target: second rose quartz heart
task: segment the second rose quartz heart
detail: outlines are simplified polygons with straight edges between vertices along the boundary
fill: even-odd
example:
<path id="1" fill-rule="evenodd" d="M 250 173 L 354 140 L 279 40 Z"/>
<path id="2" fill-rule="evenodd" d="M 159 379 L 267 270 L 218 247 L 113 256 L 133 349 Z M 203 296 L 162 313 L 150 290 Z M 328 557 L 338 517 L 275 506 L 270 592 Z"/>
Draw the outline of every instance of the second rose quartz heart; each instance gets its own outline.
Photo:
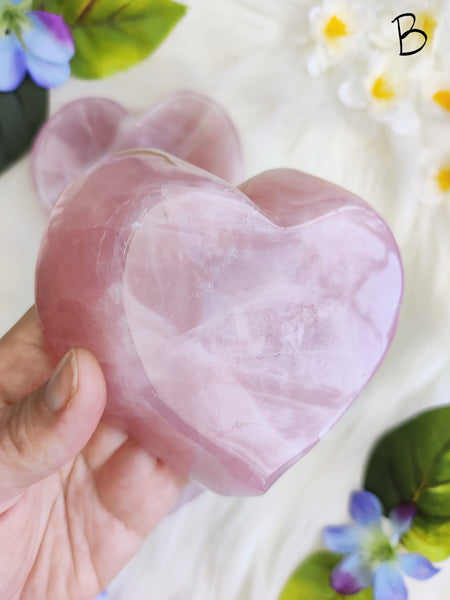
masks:
<path id="1" fill-rule="evenodd" d="M 46 212 L 50 213 L 59 195 L 68 184 L 100 160 L 117 151 L 136 148 L 150 148 L 163 150 L 235 184 L 242 182 L 243 164 L 240 143 L 234 124 L 220 106 L 210 99 L 194 92 L 185 91 L 172 94 L 141 115 L 132 115 L 119 104 L 106 98 L 82 98 L 65 105 L 48 120 L 40 132 L 32 152 L 32 172 L 37 193 Z"/>
<path id="2" fill-rule="evenodd" d="M 338 419 L 374 373 L 394 336 L 402 293 L 402 269 L 398 249 L 386 224 L 371 208 L 354 195 L 320 179 L 292 170 L 274 170 L 252 178 L 238 189 L 193 166 L 159 151 L 128 151 L 106 159 L 64 191 L 54 210 L 41 248 L 36 277 L 36 304 L 43 332 L 56 363 L 71 346 L 86 346 L 100 358 L 107 379 L 109 396 L 106 418 L 129 432 L 143 446 L 206 487 L 224 494 L 256 494 L 264 492 L 283 472 L 316 443 Z"/>

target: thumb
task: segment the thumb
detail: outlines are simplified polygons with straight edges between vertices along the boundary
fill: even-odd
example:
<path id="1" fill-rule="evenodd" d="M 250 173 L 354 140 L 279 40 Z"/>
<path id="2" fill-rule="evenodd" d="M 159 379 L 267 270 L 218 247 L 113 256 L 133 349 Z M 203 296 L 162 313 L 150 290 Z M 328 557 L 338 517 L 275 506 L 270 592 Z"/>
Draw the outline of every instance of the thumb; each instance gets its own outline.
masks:
<path id="1" fill-rule="evenodd" d="M 83 448 L 95 430 L 104 410 L 106 401 L 106 385 L 100 365 L 93 354 L 83 348 L 67 352 L 47 383 L 18 403 L 5 407 L 0 414 L 0 507 L 4 509 L 9 504 L 31 485 L 49 476 L 75 457 Z"/>

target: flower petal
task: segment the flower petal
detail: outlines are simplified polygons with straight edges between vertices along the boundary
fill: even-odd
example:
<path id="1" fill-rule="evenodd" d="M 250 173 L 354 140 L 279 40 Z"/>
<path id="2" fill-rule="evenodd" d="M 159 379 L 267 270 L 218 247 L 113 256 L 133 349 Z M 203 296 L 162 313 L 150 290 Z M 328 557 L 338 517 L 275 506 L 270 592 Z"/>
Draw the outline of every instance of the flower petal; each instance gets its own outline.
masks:
<path id="1" fill-rule="evenodd" d="M 341 83 L 338 89 L 338 95 L 343 104 L 353 109 L 358 109 L 365 108 L 368 104 L 366 92 L 360 78 L 352 78 Z"/>
<path id="2" fill-rule="evenodd" d="M 75 48 L 72 36 L 70 30 L 61 16 L 54 14 L 37 11 L 30 11 L 27 14 L 31 22 L 31 27 L 23 32 L 23 38 L 27 51 L 37 57 L 43 60 L 55 63 L 64 63 L 69 61 L 74 54 Z"/>
<path id="3" fill-rule="evenodd" d="M 107 591 L 105 590 L 94 599 L 97 600 L 108 600 L 109 597 Z"/>
<path id="4" fill-rule="evenodd" d="M 373 584 L 374 600 L 407 600 L 407 589 L 404 583 L 402 576 L 395 563 L 382 563 L 380 567 L 375 571 Z"/>
<path id="5" fill-rule="evenodd" d="M 401 535 L 408 531 L 410 528 L 413 520 L 417 511 L 417 507 L 415 503 L 411 502 L 405 503 L 399 505 L 392 510 L 389 515 L 389 518 L 394 528 L 395 532 L 399 539 Z"/>
<path id="6" fill-rule="evenodd" d="M 332 526 L 325 528 L 322 535 L 324 543 L 331 551 L 339 553 L 353 553 L 357 552 L 359 545 L 359 528 L 352 525 L 346 525 L 342 526 Z"/>
<path id="7" fill-rule="evenodd" d="M 0 37 L 0 92 L 8 92 L 17 88 L 22 82 L 26 73 L 26 65 L 24 52 L 20 44 L 15 35 L 11 34 L 4 37 Z"/>
<path id="8" fill-rule="evenodd" d="M 363 562 L 359 556 L 355 554 L 351 554 L 339 563 L 333 570 L 330 577 L 330 583 L 334 590 L 342 594 L 354 594 L 370 586 L 372 582 L 372 573 L 369 567 Z"/>
<path id="9" fill-rule="evenodd" d="M 399 559 L 402 570 L 409 576 L 415 579 L 422 580 L 428 579 L 438 573 L 440 569 L 436 568 L 426 557 L 418 553 L 410 553 L 399 556 Z"/>
<path id="10" fill-rule="evenodd" d="M 382 511 L 382 505 L 378 498 L 372 493 L 366 490 L 360 491 L 352 494 L 350 504 L 350 513 L 354 521 L 359 525 L 363 526 L 372 525 L 380 522 Z"/>
<path id="11" fill-rule="evenodd" d="M 379 120 L 386 123 L 393 131 L 399 135 L 408 135 L 418 130 L 421 126 L 421 122 L 416 109 L 405 101 L 403 101 L 393 110 L 386 111 L 383 115 L 379 115 Z"/>
<path id="12" fill-rule="evenodd" d="M 30 54 L 26 54 L 26 64 L 31 77 L 37 85 L 46 88 L 51 88 L 56 87 L 64 83 L 70 77 L 70 67 L 68 63 L 58 64 L 42 60 Z"/>

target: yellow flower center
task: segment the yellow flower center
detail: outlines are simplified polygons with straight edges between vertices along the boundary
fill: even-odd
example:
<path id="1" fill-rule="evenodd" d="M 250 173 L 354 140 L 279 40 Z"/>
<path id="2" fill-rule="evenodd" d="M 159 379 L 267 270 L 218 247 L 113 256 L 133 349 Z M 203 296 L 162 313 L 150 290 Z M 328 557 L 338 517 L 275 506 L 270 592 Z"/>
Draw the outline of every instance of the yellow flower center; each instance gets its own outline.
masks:
<path id="1" fill-rule="evenodd" d="M 442 192 L 445 192 L 450 190 L 450 167 L 444 167 L 439 170 L 439 171 L 435 178 L 437 180 L 439 187 Z"/>
<path id="2" fill-rule="evenodd" d="M 386 78 L 381 76 L 374 81 L 371 92 L 373 97 L 377 100 L 388 101 L 392 99 L 395 95 L 395 91 Z"/>
<path id="3" fill-rule="evenodd" d="M 450 113 L 450 90 L 441 90 L 437 92 L 432 97 L 434 101 L 447 111 L 449 111 Z"/>
<path id="4" fill-rule="evenodd" d="M 325 37 L 331 40 L 349 35 L 346 23 L 344 22 L 335 15 L 333 15 L 325 24 L 323 31 Z"/>
<path id="5" fill-rule="evenodd" d="M 433 39 L 434 33 L 437 23 L 432 13 L 428 12 L 422 12 L 417 15 L 417 19 L 415 27 L 423 31 L 427 34 L 428 38 L 428 43 Z"/>

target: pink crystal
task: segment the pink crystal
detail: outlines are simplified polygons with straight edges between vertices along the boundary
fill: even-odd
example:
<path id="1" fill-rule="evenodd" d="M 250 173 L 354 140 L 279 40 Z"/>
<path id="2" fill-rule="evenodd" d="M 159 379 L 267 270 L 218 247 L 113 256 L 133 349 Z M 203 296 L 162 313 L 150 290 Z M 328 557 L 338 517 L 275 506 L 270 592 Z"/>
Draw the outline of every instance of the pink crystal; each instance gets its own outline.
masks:
<path id="1" fill-rule="evenodd" d="M 249 495 L 262 493 L 329 430 L 377 369 L 394 335 L 402 293 L 402 269 L 399 253 L 391 232 L 380 216 L 356 196 L 323 180 L 292 170 L 273 170 L 254 177 L 238 189 L 197 168 L 162 152 L 130 151 L 109 158 L 68 187 L 56 205 L 43 240 L 37 268 L 36 301 L 42 328 L 55 362 L 72 346 L 85 346 L 100 358 L 110 390 L 106 418 L 129 432 L 143 446 L 206 487 L 223 494 Z"/>
<path id="2" fill-rule="evenodd" d="M 41 131 L 32 151 L 32 173 L 38 195 L 45 210 L 49 213 L 63 189 L 73 180 L 104 157 L 121 150 L 137 148 L 150 148 L 163 150 L 235 184 L 242 182 L 243 165 L 241 147 L 235 127 L 223 109 L 211 100 L 201 95 L 187 91 L 174 93 L 142 115 L 131 115 L 122 106 L 106 98 L 83 98 L 67 104 L 50 118 Z"/>

